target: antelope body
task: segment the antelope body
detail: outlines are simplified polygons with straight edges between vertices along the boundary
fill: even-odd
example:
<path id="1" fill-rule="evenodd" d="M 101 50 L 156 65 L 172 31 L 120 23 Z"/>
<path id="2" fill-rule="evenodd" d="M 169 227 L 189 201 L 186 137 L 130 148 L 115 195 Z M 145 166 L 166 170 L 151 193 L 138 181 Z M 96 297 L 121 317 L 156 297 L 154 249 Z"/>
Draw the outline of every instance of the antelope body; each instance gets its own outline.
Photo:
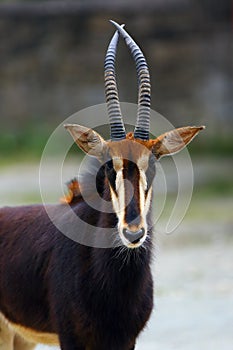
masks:
<path id="1" fill-rule="evenodd" d="M 82 186 L 78 184 L 76 194 L 72 193 L 69 205 L 63 204 L 49 206 L 50 211 L 66 220 L 65 225 L 73 225 L 66 213 L 67 207 L 88 226 L 96 227 L 96 234 L 90 246 L 83 245 L 66 237 L 53 223 L 48 216 L 46 206 L 37 205 L 0 209 L 0 350 L 25 350 L 33 349 L 37 343 L 59 345 L 62 350 L 131 350 L 135 348 L 136 339 L 150 317 L 153 306 L 153 285 L 150 268 L 152 244 L 151 204 L 152 192 L 152 184 L 155 174 L 156 163 L 162 156 L 172 154 L 184 148 L 203 127 L 185 127 L 171 131 L 153 140 L 149 140 L 150 83 L 148 68 L 142 52 L 123 27 L 113 22 L 117 29 L 108 47 L 105 63 L 105 85 L 111 132 L 111 141 L 105 141 L 96 131 L 75 124 L 64 125 L 80 148 L 93 157 L 98 169 L 96 178 L 85 180 L 87 186 L 95 182 L 97 190 L 93 200 L 103 199 L 98 210 L 85 201 Z M 123 36 L 136 62 L 139 88 L 138 115 L 134 133 L 126 134 L 121 114 L 115 78 L 115 56 L 119 33 Z M 98 237 L 98 231 L 106 228 L 113 232 L 111 248 L 95 248 L 95 241 Z M 82 234 L 80 227 L 73 227 L 77 235 Z M 110 205 L 112 212 L 105 211 L 105 205 Z"/>

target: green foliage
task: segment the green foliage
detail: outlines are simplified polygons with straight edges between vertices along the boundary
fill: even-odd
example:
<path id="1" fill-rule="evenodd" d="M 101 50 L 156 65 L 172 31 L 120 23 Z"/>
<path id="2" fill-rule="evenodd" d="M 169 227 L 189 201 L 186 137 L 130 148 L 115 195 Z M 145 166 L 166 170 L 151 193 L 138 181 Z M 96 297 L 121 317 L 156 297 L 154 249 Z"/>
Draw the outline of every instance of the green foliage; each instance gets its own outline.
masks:
<path id="1" fill-rule="evenodd" d="M 8 130 L 0 130 L 0 158 L 1 162 L 7 161 L 10 162 L 19 159 L 29 158 L 30 159 L 40 159 L 44 148 L 48 139 L 54 130 L 54 126 L 44 123 L 40 124 L 33 124 L 25 126 L 21 129 L 17 129 L 12 132 Z M 224 135 L 224 137 L 218 137 L 217 140 L 215 136 L 204 138 L 199 138 L 198 141 L 193 142 L 188 147 L 191 156 L 221 156 L 232 156 L 233 152 L 233 139 L 229 136 Z M 75 143 L 71 148 L 69 152 L 76 155 L 81 152 Z"/>
<path id="2" fill-rule="evenodd" d="M 231 179 L 221 178 L 217 178 L 212 180 L 210 179 L 208 182 L 208 183 L 201 186 L 199 186 L 199 195 L 202 197 L 216 196 L 232 197 L 233 193 L 233 183 Z"/>
<path id="3" fill-rule="evenodd" d="M 231 135 L 229 134 L 230 135 L 217 136 L 213 136 L 206 138 L 200 138 L 194 142 L 192 142 L 188 148 L 189 151 L 191 155 L 205 155 L 222 156 L 226 157 L 227 156 L 232 156 L 233 154 L 233 139 Z"/>
<path id="4" fill-rule="evenodd" d="M 31 125 L 26 128 L 21 129 L 11 133 L 8 131 L 4 131 L 0 132 L 0 159 L 9 161 L 17 159 L 30 158 L 40 158 L 44 147 L 52 131 L 51 127 L 44 125 L 40 125 L 33 126 Z"/>

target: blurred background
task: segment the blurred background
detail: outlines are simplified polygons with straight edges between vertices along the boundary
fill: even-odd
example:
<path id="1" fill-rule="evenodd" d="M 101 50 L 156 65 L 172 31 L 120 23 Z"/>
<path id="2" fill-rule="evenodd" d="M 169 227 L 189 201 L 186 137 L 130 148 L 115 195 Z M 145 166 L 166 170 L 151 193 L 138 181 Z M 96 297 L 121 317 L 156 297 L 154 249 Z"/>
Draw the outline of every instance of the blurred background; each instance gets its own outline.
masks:
<path id="1" fill-rule="evenodd" d="M 166 236 L 156 231 L 156 247 L 154 268 L 155 280 L 155 311 L 149 326 L 140 340 L 138 348 L 143 350 L 162 349 L 201 349 L 232 349 L 233 339 L 233 117 L 233 6 L 232 0 L 131 0 L 125 1 L 82 0 L 76 1 L 20 1 L 12 2 L 0 1 L 0 205 L 14 205 L 41 201 L 38 180 L 38 173 L 40 158 L 48 137 L 65 118 L 84 108 L 104 102 L 103 63 L 107 46 L 114 30 L 108 19 L 113 19 L 120 23 L 126 23 L 126 28 L 139 44 L 147 58 L 150 69 L 152 82 L 152 108 L 163 115 L 176 127 L 192 124 L 207 126 L 206 130 L 190 145 L 189 150 L 193 163 L 195 184 L 192 201 L 185 219 L 173 235 Z M 120 41 L 117 57 L 117 71 L 120 100 L 135 103 L 137 99 L 135 66 L 123 41 Z M 48 173 L 48 179 L 52 177 L 53 159 Z M 72 163 L 67 172 L 73 177 Z M 174 198 L 171 190 L 169 196 L 171 203 Z M 48 190 L 53 186 L 49 181 Z"/>

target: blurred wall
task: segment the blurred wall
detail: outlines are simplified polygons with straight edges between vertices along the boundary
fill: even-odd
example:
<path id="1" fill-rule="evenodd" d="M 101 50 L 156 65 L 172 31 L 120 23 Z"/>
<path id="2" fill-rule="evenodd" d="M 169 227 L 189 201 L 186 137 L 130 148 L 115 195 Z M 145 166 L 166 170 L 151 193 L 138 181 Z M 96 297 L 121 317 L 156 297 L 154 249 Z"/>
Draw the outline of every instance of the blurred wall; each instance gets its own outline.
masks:
<path id="1" fill-rule="evenodd" d="M 114 30 L 108 20 L 113 19 L 126 24 L 127 29 L 141 46 L 148 60 L 152 79 L 152 108 L 164 115 L 176 126 L 192 123 L 197 124 L 208 124 L 208 136 L 213 138 L 217 134 L 223 137 L 230 135 L 233 123 L 232 112 L 233 71 L 232 2 L 227 0 L 221 1 L 209 1 L 176 0 L 170 1 L 154 0 L 134 1 L 103 1 L 53 2 L 18 2 L 14 4 L 0 4 L 0 118 L 1 124 L 0 137 L 12 136 L 12 139 L 29 127 L 47 128 L 49 132 L 62 120 L 80 109 L 96 104 L 104 102 L 103 65 L 106 48 Z M 125 44 L 120 42 L 117 61 L 118 82 L 121 101 L 136 102 L 137 96 L 135 67 Z"/>

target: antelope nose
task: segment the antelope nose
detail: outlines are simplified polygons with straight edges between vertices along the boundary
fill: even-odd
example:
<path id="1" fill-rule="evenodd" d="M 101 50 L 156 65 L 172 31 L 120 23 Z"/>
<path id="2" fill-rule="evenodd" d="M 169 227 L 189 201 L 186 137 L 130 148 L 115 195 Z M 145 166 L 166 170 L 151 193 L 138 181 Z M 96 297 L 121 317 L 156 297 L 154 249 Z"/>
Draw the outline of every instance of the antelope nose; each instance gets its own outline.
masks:
<path id="1" fill-rule="evenodd" d="M 145 230 L 146 229 L 142 228 L 135 232 L 136 231 L 127 230 L 129 229 L 124 228 L 123 230 L 123 234 L 127 240 L 131 243 L 134 243 L 135 244 L 139 242 L 139 241 L 143 236 L 145 232 Z"/>

